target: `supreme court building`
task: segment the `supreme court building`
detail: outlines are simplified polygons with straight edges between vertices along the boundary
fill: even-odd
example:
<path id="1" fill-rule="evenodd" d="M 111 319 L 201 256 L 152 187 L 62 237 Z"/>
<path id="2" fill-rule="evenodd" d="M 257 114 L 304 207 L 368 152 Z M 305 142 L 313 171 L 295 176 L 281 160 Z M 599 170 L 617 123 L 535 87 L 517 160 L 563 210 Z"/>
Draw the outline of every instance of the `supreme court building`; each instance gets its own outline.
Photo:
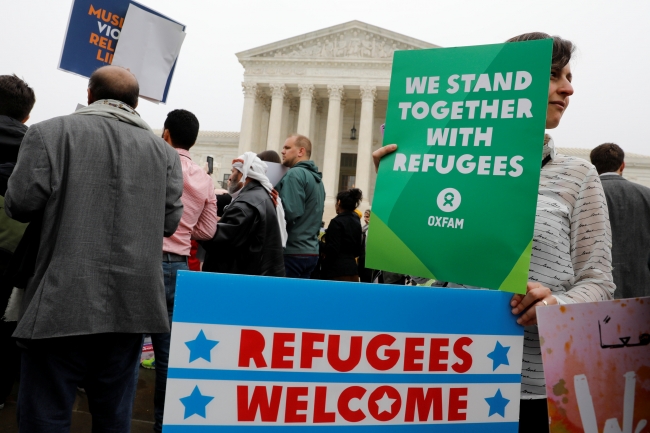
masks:
<path id="1" fill-rule="evenodd" d="M 357 21 L 347 23 L 324 29 L 238 53 L 237 57 L 245 69 L 243 86 L 244 104 L 239 142 L 239 153 L 249 150 L 257 152 L 268 149 L 280 152 L 287 136 L 295 132 L 309 137 L 312 142 L 312 158 L 322 172 L 326 195 L 325 222 L 334 215 L 334 200 L 338 192 L 355 186 L 363 191 L 364 199 L 361 210 L 369 207 L 374 187 L 375 173 L 372 167 L 371 152 L 382 145 L 381 127 L 385 120 L 393 54 L 395 50 L 431 48 L 435 45 Z"/>
<path id="2" fill-rule="evenodd" d="M 362 211 L 371 206 L 376 176 L 370 154 L 382 144 L 381 126 L 385 120 L 393 54 L 395 50 L 434 48 L 436 45 L 357 21 L 346 23 L 276 42 L 235 54 L 245 70 L 243 83 L 244 103 L 240 133 L 201 131 L 196 144 L 190 151 L 195 162 L 204 161 L 210 155 L 215 162 L 213 176 L 215 186 L 224 187 L 230 172 L 232 160 L 245 151 L 259 152 L 269 149 L 280 152 L 287 135 L 298 133 L 309 137 L 313 146 L 311 157 L 322 172 L 326 195 L 325 211 L 322 219 L 327 223 L 335 216 L 334 205 L 336 193 L 354 186 L 362 190 L 364 199 L 360 207 Z M 650 156 L 626 154 L 625 178 L 650 187 Z M 583 158 L 589 161 L 589 150 L 559 148 L 558 152 Z"/>

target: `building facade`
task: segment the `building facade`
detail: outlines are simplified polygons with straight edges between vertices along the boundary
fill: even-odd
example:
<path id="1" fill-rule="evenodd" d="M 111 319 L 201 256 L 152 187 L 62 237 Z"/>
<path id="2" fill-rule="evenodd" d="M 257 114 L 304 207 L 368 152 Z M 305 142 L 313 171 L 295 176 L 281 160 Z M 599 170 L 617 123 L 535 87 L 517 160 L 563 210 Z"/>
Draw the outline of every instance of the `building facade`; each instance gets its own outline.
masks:
<path id="1" fill-rule="evenodd" d="M 357 21 L 353 21 L 238 53 L 237 57 L 244 68 L 244 103 L 238 152 L 270 150 L 280 152 L 287 136 L 296 133 L 309 137 L 312 142 L 312 158 L 322 172 L 326 194 L 325 221 L 334 216 L 335 197 L 338 192 L 355 186 L 363 191 L 364 198 L 361 208 L 368 208 L 373 196 L 375 174 L 372 168 L 371 153 L 382 144 L 380 125 L 384 123 L 392 63 L 392 55 L 395 50 L 434 48 L 435 45 Z"/>
<path id="2" fill-rule="evenodd" d="M 311 157 L 322 172 L 326 193 L 325 211 L 322 219 L 327 223 L 335 216 L 334 205 L 336 193 L 354 186 L 362 190 L 364 197 L 360 210 L 369 208 L 372 200 L 376 175 L 372 166 L 371 155 L 382 143 L 381 126 L 385 120 L 393 54 L 394 50 L 437 48 L 436 45 L 357 21 L 352 21 L 235 54 L 245 70 L 243 83 L 244 103 L 240 133 L 201 131 L 197 143 L 190 151 L 196 163 L 204 164 L 209 155 L 214 161 L 212 176 L 216 187 L 224 187 L 230 172 L 232 160 L 246 151 L 260 152 L 269 149 L 280 153 L 285 140 L 290 134 L 296 133 L 308 136 L 313 144 Z M 626 154 L 625 178 L 650 187 L 650 156 Z M 589 149 L 560 148 L 559 152 L 589 160 Z"/>

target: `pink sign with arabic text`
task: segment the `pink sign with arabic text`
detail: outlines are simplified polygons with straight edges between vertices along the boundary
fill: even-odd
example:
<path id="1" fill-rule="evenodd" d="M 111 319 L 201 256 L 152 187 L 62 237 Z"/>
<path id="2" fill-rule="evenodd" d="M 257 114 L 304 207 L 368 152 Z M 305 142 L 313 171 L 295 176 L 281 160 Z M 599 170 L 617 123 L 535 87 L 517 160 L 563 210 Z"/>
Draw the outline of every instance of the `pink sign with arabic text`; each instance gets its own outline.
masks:
<path id="1" fill-rule="evenodd" d="M 636 298 L 602 302 L 551 306 L 537 309 L 540 337 L 547 391 L 551 433 L 650 433 L 650 332 L 650 298 Z"/>

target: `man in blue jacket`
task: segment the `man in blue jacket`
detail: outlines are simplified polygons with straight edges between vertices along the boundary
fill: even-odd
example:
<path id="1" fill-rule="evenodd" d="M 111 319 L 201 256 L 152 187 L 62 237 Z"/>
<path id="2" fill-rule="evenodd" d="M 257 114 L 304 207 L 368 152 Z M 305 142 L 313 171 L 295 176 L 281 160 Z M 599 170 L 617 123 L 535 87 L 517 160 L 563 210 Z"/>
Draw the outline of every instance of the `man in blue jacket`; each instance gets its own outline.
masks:
<path id="1" fill-rule="evenodd" d="M 284 252 L 284 258 L 286 277 L 295 278 L 309 278 L 317 263 L 319 253 L 318 236 L 324 208 L 325 192 L 322 180 L 322 176 L 314 162 L 310 160 L 312 146 L 310 141 L 307 137 L 300 135 L 292 135 L 286 140 L 282 150 L 283 165 L 291 168 L 280 181 L 276 187 L 284 207 L 288 238 Z"/>

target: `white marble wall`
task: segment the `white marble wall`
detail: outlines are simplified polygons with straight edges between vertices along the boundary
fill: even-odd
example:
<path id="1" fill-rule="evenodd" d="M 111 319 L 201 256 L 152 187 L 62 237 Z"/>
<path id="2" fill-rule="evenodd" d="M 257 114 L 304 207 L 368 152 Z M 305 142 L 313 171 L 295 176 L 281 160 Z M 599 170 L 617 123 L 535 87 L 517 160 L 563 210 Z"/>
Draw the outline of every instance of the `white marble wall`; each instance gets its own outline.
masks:
<path id="1" fill-rule="evenodd" d="M 224 175 L 230 173 L 232 160 L 239 156 L 239 132 L 230 132 L 201 131 L 196 144 L 190 151 L 193 160 L 202 167 L 206 164 L 207 155 L 214 157 L 214 171 L 212 176 L 215 187 L 219 187 Z M 632 154 L 626 156 L 626 168 L 623 177 L 650 188 L 650 156 L 636 155 Z M 323 162 L 325 135 L 324 124 L 326 120 L 327 106 L 327 101 L 323 101 L 322 112 L 316 116 L 317 120 L 313 138 L 314 148 L 312 158 L 318 167 L 322 170 Z M 358 141 L 349 140 L 349 134 L 353 123 L 354 103 L 350 104 L 348 99 L 343 115 L 341 153 L 357 153 Z M 376 102 L 373 126 L 372 150 L 375 150 L 381 146 L 382 140 L 380 126 L 384 121 L 386 109 L 386 100 Z M 559 148 L 557 152 L 582 158 L 588 161 L 590 149 Z M 364 195 L 368 194 L 369 199 L 373 197 L 376 175 L 373 168 L 370 172 L 369 184 L 370 188 L 369 192 L 364 191 Z M 333 211 L 326 209 L 324 216 L 326 223 L 334 216 Z M 361 210 L 365 211 L 365 206 L 361 206 Z M 357 113 L 357 129 L 359 129 Z M 160 130 L 154 132 L 160 135 Z M 253 150 L 260 152 L 263 149 Z"/>
<path id="2" fill-rule="evenodd" d="M 207 166 L 207 157 L 210 156 L 214 159 L 212 177 L 215 188 L 221 188 L 221 182 L 226 174 L 230 173 L 232 165 L 232 160 L 239 156 L 238 151 L 239 133 L 231 132 L 200 131 L 196 144 L 189 150 L 193 161 L 202 167 Z"/>

